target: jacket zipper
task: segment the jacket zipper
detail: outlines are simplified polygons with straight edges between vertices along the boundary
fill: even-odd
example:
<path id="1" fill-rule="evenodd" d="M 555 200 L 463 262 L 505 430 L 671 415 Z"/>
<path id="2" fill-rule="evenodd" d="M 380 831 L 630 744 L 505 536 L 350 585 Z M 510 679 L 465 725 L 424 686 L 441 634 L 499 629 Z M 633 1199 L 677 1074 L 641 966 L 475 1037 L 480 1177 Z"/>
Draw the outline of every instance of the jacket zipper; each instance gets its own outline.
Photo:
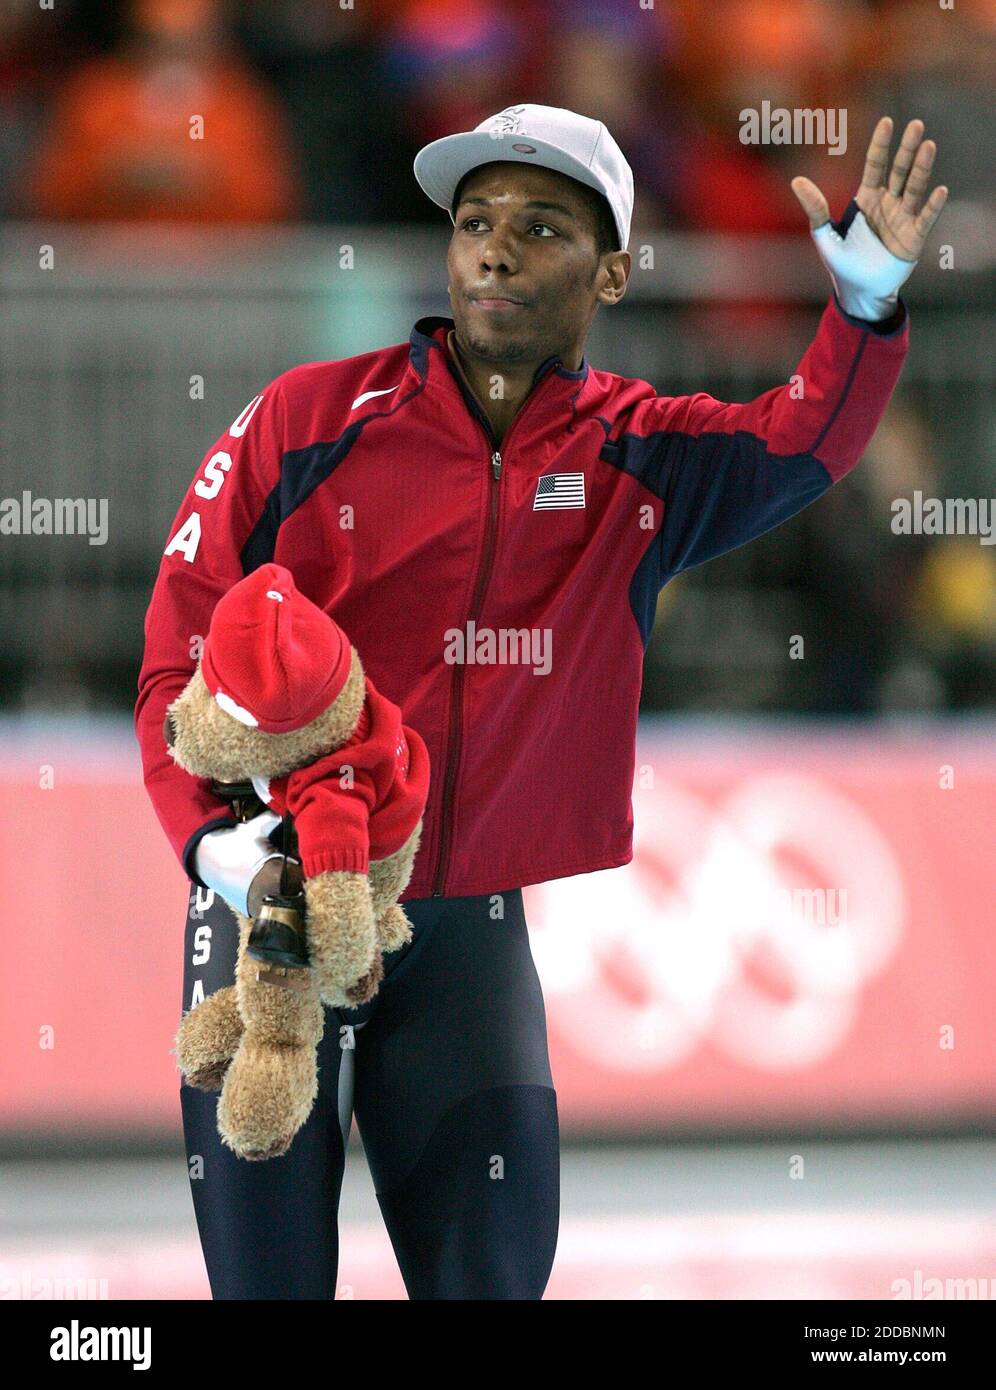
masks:
<path id="1" fill-rule="evenodd" d="M 462 728 L 458 727 L 461 723 L 465 662 L 457 665 L 454 676 L 447 743 L 448 753 L 441 806 L 441 831 L 437 867 L 432 896 L 441 897 L 450 853 L 451 819 L 450 807 L 462 743 Z M 471 607 L 465 626 L 477 619 L 490 575 L 493 557 L 495 525 L 497 517 L 498 486 L 500 482 L 502 462 L 501 452 L 496 449 L 491 453 L 490 461 L 494 483 L 490 490 L 488 526 L 482 563 L 479 570 Z"/>
<path id="2" fill-rule="evenodd" d="M 454 676 L 447 741 L 447 757 L 441 808 L 440 844 L 433 883 L 432 896 L 441 898 L 450 856 L 451 822 L 450 802 L 454 788 L 462 741 L 461 727 L 465 662 L 457 665 Z M 502 455 L 490 424 L 474 401 L 472 411 L 481 423 L 491 448 L 490 461 L 495 486 L 491 487 L 488 524 L 484 553 L 472 601 L 472 610 L 465 623 L 465 630 L 471 621 L 476 622 L 490 576 L 492 565 L 502 463 Z M 534 399 L 539 383 L 535 383 L 533 390 L 513 420 L 505 436 L 506 451 L 511 434 Z"/>

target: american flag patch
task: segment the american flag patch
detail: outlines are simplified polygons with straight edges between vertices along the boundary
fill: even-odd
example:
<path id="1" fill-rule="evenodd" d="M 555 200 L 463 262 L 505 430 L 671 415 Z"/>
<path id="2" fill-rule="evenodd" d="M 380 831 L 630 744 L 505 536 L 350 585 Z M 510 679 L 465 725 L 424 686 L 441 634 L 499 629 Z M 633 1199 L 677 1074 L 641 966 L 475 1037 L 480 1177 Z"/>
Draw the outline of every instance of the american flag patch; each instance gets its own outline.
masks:
<path id="1" fill-rule="evenodd" d="M 533 506 L 533 510 L 560 508 L 585 508 L 584 473 L 558 473 L 541 476 L 538 480 Z"/>

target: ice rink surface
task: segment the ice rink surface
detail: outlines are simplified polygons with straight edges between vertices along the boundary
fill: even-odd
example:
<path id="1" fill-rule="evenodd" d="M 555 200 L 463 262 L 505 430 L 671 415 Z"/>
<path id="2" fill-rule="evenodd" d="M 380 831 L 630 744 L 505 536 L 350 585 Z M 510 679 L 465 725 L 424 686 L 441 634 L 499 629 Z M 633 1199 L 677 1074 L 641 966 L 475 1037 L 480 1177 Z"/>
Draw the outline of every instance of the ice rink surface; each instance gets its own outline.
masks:
<path id="1" fill-rule="evenodd" d="M 548 1299 L 893 1299 L 905 1297 L 991 1298 L 996 1290 L 996 1141 L 933 1139 L 814 1142 L 786 1139 L 754 1144 L 564 1147 L 561 1231 Z M 209 1298 L 182 1153 L 170 1158 L 5 1161 L 0 1166 L 0 1285 L 3 1297 Z M 406 1297 L 358 1141 L 353 1135 L 340 1208 L 340 1300 Z M 804 1177 L 789 1177 L 794 1154 L 804 1158 Z"/>

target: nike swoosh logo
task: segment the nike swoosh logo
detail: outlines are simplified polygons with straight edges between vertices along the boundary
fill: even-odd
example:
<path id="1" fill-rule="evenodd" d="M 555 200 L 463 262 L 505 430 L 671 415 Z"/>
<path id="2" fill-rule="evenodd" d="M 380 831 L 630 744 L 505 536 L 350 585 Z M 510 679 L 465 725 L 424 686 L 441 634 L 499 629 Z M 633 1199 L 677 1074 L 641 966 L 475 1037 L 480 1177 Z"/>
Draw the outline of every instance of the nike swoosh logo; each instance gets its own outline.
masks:
<path id="1" fill-rule="evenodd" d="M 350 409 L 354 410 L 367 401 L 375 397 L 387 394 L 397 389 L 397 385 L 387 388 L 379 390 L 374 390 L 366 392 L 357 397 L 353 402 Z"/>

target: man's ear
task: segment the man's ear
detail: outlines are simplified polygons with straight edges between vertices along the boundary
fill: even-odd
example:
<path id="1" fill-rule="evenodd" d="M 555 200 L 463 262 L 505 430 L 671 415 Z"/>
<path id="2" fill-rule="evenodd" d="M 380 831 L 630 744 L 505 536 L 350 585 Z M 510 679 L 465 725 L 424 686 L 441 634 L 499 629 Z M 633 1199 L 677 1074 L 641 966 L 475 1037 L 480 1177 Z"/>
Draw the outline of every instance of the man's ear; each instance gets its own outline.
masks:
<path id="1" fill-rule="evenodd" d="M 599 272 L 602 282 L 597 295 L 599 302 L 610 306 L 620 301 L 625 294 L 632 265 L 632 257 L 628 251 L 615 251 L 604 257 Z"/>

